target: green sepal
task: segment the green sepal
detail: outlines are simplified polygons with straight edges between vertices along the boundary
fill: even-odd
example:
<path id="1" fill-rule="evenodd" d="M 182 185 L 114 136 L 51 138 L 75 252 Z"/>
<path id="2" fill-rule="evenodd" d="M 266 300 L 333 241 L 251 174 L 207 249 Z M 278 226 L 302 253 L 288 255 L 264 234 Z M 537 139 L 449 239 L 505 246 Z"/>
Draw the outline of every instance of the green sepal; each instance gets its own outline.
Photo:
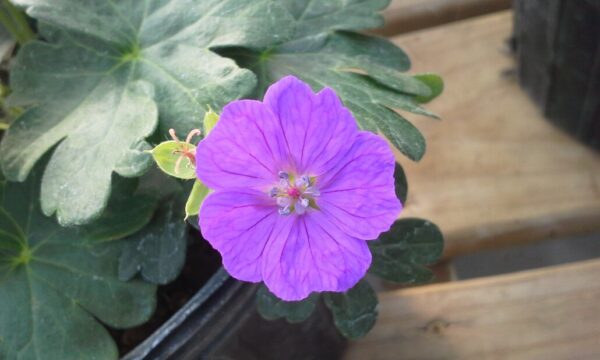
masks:
<path id="1" fill-rule="evenodd" d="M 185 219 L 191 216 L 198 215 L 200 207 L 209 192 L 209 188 L 200 181 L 197 178 L 193 185 L 192 189 L 185 205 Z"/>
<path id="2" fill-rule="evenodd" d="M 209 107 L 209 109 L 206 113 L 204 117 L 203 123 L 204 125 L 204 136 L 206 137 L 212 130 L 215 126 L 216 124 L 219 120 L 219 116 L 220 115 L 215 112 Z"/>
<path id="3" fill-rule="evenodd" d="M 181 179 L 192 179 L 196 177 L 195 172 L 195 164 L 187 157 L 183 154 L 184 152 L 195 153 L 195 146 L 192 144 L 171 140 L 160 143 L 151 151 L 152 157 L 160 169 L 167 174 L 173 177 Z M 179 166 L 176 165 L 179 160 Z"/>
<path id="4" fill-rule="evenodd" d="M 431 73 L 425 73 L 423 74 L 415 75 L 414 78 L 420 81 L 427 86 L 430 90 L 430 94 L 427 96 L 416 96 L 415 100 L 420 103 L 425 103 L 429 102 L 440 95 L 443 91 L 444 87 L 443 79 L 439 75 Z"/>

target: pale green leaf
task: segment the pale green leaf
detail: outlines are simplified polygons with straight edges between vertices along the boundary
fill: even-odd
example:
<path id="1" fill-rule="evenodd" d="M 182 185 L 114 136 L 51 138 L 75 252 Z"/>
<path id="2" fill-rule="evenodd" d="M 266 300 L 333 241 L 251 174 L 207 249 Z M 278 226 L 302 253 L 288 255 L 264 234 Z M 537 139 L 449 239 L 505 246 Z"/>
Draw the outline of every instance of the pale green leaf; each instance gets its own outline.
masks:
<path id="1" fill-rule="evenodd" d="M 212 48 L 228 46 L 261 47 L 286 39 L 291 31 L 286 24 L 292 20 L 283 7 L 269 0 L 212 0 L 200 1 L 158 0 L 90 1 L 68 0 L 16 0 L 30 15 L 38 20 L 40 37 L 48 42 L 34 41 L 21 48 L 11 70 L 12 104 L 30 107 L 7 131 L 0 147 L 0 165 L 9 180 L 23 181 L 40 157 L 56 146 L 43 178 L 42 207 L 46 214 L 56 213 L 61 224 L 81 224 L 98 217 L 106 205 L 111 185 L 111 173 L 116 172 L 125 176 L 138 176 L 148 167 L 144 166 L 150 154 L 127 155 L 157 128 L 160 134 L 166 134 L 171 127 L 181 134 L 201 127 L 207 104 L 217 110 L 229 101 L 249 94 L 256 84 L 255 75 L 213 52 Z"/>

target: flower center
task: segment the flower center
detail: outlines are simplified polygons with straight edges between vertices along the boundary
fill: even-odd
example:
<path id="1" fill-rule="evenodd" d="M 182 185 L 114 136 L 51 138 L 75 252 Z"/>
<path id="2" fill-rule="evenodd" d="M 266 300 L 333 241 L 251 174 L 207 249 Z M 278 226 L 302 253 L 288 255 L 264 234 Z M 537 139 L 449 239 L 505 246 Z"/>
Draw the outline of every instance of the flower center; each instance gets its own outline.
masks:
<path id="1" fill-rule="evenodd" d="M 279 184 L 269 191 L 269 195 L 275 199 L 279 208 L 279 214 L 285 216 L 294 213 L 300 215 L 305 213 L 308 208 L 319 209 L 316 203 L 316 199 L 320 194 L 315 185 L 316 178 L 303 175 L 297 178 L 284 171 L 279 171 Z"/>

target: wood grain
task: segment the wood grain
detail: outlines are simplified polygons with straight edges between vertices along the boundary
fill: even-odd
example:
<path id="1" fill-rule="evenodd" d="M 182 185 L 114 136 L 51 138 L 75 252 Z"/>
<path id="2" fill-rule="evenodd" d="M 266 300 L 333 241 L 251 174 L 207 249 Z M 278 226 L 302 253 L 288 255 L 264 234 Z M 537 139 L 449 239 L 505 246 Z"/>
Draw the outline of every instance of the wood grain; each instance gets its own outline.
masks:
<path id="1" fill-rule="evenodd" d="M 442 122 L 405 114 L 424 134 L 427 140 L 427 152 L 421 163 L 414 163 L 397 153 L 397 158 L 406 170 L 409 186 L 408 202 L 401 217 L 420 217 L 430 219 L 441 227 L 447 239 L 445 256 L 449 257 L 486 248 L 510 245 L 558 236 L 569 236 L 600 231 L 600 155 L 576 141 L 546 121 L 529 98 L 519 87 L 512 73 L 515 64 L 504 43 L 511 33 L 512 16 L 509 11 L 494 14 L 392 38 L 394 42 L 407 51 L 415 65 L 413 72 L 436 71 L 445 79 L 446 87 L 444 94 L 427 106 L 442 116 Z"/>
<path id="2" fill-rule="evenodd" d="M 431 27 L 476 16 L 494 12 L 510 8 L 512 0 L 392 0 L 389 6 L 383 13 L 385 24 L 383 28 L 373 31 L 376 33 L 388 36 Z"/>
<path id="3" fill-rule="evenodd" d="M 600 260 L 583 262 L 506 275 L 401 290 L 380 294 L 380 311 L 378 323 L 366 338 L 350 345 L 345 360 L 449 359 L 600 359 L 600 349 Z"/>

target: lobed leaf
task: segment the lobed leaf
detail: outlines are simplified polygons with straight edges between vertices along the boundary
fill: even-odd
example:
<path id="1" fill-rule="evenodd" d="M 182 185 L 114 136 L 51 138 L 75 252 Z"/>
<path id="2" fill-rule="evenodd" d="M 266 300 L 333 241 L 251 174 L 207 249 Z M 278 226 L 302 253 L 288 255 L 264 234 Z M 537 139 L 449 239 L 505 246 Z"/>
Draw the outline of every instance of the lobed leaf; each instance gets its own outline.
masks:
<path id="1" fill-rule="evenodd" d="M 388 1 L 337 1 L 324 3 L 303 0 L 287 6 L 296 20 L 294 38 L 259 52 L 240 49 L 226 50 L 221 53 L 236 58 L 239 64 L 252 70 L 257 74 L 259 81 L 254 97 L 261 97 L 269 85 L 286 75 L 293 74 L 308 83 L 315 89 L 326 87 L 333 88 L 352 112 L 363 129 L 383 133 L 400 151 L 413 160 L 421 159 L 425 151 L 425 140 L 417 129 L 394 109 L 401 109 L 418 114 L 433 117 L 438 116 L 421 107 L 417 99 L 432 97 L 432 89 L 424 82 L 414 77 L 402 73 L 410 68 L 410 61 L 404 52 L 388 40 L 347 31 L 366 27 L 362 20 L 350 16 L 342 20 L 334 17 L 339 14 L 354 13 L 359 10 L 368 21 L 380 17 L 377 13 Z M 340 22 L 335 25 L 326 20 L 330 16 Z M 312 19 L 323 19 L 318 25 L 314 24 Z"/>
<path id="2" fill-rule="evenodd" d="M 129 281 L 139 272 L 146 281 L 156 284 L 167 284 L 178 276 L 184 266 L 187 244 L 187 227 L 184 219 L 183 202 L 179 194 L 171 198 L 163 199 L 152 219 L 151 223 L 143 229 L 126 240 L 119 258 L 119 278 L 123 281 Z"/>
<path id="3" fill-rule="evenodd" d="M 135 195 L 149 197 L 159 204 L 148 225 L 139 231 L 123 240 L 123 248 L 119 258 L 118 274 L 121 280 L 127 281 L 140 274 L 143 279 L 153 284 L 167 284 L 176 278 L 180 273 L 185 262 L 188 237 L 188 228 L 184 218 L 184 210 L 185 196 L 181 185 L 175 180 L 166 176 L 158 170 L 153 170 L 141 177 Z"/>
<path id="4" fill-rule="evenodd" d="M 441 257 L 443 250 L 443 236 L 436 225 L 428 221 L 420 219 L 402 219 L 395 222 L 389 231 L 380 235 L 379 239 L 367 242 L 372 254 L 372 262 L 369 272 L 386 280 L 401 283 L 420 283 L 430 281 L 433 277 L 433 273 L 425 266 L 435 262 Z"/>
<path id="5" fill-rule="evenodd" d="M 290 323 L 298 323 L 307 319 L 313 312 L 319 297 L 318 294 L 313 293 L 307 298 L 301 301 L 288 302 L 280 299 L 274 295 L 263 285 L 261 285 L 257 293 L 256 302 L 257 300 L 257 310 L 262 317 L 268 320 L 273 320 L 283 318 Z"/>
<path id="6" fill-rule="evenodd" d="M 383 17 L 377 13 L 389 5 L 390 0 L 330 0 L 326 1 L 312 0 L 281 0 L 281 4 L 285 6 L 295 19 L 295 30 L 294 34 L 297 38 L 310 36 L 333 30 L 357 30 L 375 28 L 383 25 Z"/>
<path id="7" fill-rule="evenodd" d="M 125 206 L 120 202 L 118 190 L 107 208 L 107 214 L 102 216 L 94 226 L 63 228 L 53 219 L 43 216 L 38 206 L 40 170 L 32 172 L 27 183 L 2 182 L 3 195 L 0 205 L 0 310 L 0 359 L 59 359 L 64 360 L 88 358 L 92 353 L 95 359 L 115 359 L 119 356 L 114 342 L 102 323 L 115 328 L 124 328 L 138 325 L 148 320 L 155 308 L 155 286 L 140 281 L 122 282 L 117 278 L 117 258 L 122 242 L 112 240 L 137 231 L 148 222 L 149 216 L 139 216 L 139 212 L 151 213 L 155 202 L 145 197 L 128 198 L 130 206 Z M 118 221 L 127 217 L 127 222 Z"/>
<path id="8" fill-rule="evenodd" d="M 366 335 L 374 325 L 376 321 L 378 313 L 376 308 L 378 303 L 377 295 L 367 281 L 362 279 L 359 283 L 345 293 L 325 293 L 324 297 L 325 303 L 332 312 L 335 324 L 342 335 L 350 339 L 357 339 Z"/>
<path id="9" fill-rule="evenodd" d="M 105 207 L 111 189 L 111 175 L 114 171 L 126 177 L 138 176 L 148 168 L 139 164 L 147 162 L 150 154 L 127 155 L 156 129 L 162 134 L 172 127 L 179 133 L 187 133 L 194 128 L 200 128 L 207 105 L 218 109 L 231 100 L 248 95 L 257 83 L 255 75 L 213 52 L 212 48 L 226 46 L 242 46 L 252 48 L 266 46 L 289 36 L 291 18 L 282 6 L 269 0 L 195 0 L 189 1 L 167 0 L 82 1 L 76 0 L 16 0 L 17 4 L 25 7 L 28 14 L 38 20 L 40 37 L 48 41 L 32 41 L 20 50 L 11 72 L 12 104 L 30 108 L 11 125 L 0 146 L 0 165 L 7 178 L 14 181 L 23 181 L 37 161 L 52 148 L 56 146 L 42 181 L 42 209 L 46 215 L 57 214 L 59 222 L 64 225 L 83 224 L 99 216 Z"/>

